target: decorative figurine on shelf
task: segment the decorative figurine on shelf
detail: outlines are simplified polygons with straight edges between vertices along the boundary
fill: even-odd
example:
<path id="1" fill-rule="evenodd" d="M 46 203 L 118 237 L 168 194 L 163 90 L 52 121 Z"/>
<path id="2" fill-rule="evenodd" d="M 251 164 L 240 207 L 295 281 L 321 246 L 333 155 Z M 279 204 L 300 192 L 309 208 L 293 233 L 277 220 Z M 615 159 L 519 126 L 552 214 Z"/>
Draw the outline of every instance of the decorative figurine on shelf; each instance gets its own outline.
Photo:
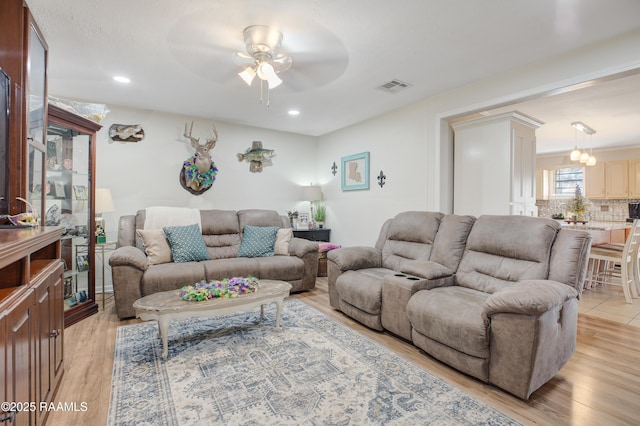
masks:
<path id="1" fill-rule="evenodd" d="M 95 233 L 96 237 L 96 243 L 101 244 L 106 243 L 106 234 L 104 229 L 103 226 L 98 224 L 99 225 L 96 225 Z"/>

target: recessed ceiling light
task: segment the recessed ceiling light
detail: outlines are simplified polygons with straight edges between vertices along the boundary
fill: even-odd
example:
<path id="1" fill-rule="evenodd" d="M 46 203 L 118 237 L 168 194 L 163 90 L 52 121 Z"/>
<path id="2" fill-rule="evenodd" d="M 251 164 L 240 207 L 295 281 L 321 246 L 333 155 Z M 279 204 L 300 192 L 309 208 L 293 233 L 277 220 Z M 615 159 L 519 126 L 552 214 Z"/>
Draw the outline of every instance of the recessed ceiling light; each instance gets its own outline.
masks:
<path id="1" fill-rule="evenodd" d="M 114 76 L 113 79 L 114 80 L 120 83 L 130 83 L 131 80 L 128 78 L 124 76 Z"/>
<path id="2" fill-rule="evenodd" d="M 288 114 L 294 116 L 300 115 L 300 111 L 298 110 L 290 110 L 289 109 Z"/>

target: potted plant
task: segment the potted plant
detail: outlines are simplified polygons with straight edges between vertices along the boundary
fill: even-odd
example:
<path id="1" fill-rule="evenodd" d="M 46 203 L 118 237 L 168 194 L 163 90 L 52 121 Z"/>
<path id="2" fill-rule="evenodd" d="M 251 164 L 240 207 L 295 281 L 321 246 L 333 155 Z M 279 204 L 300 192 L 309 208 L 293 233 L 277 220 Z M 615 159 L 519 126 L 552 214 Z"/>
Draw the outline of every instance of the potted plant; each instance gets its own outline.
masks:
<path id="1" fill-rule="evenodd" d="M 286 212 L 291 225 L 291 228 L 295 228 L 295 224 L 298 217 L 298 211 L 294 210 L 290 210 Z"/>
<path id="2" fill-rule="evenodd" d="M 323 228 L 326 217 L 326 206 L 324 203 L 320 202 L 315 202 L 314 204 L 314 208 L 313 219 L 315 223 L 318 228 Z"/>

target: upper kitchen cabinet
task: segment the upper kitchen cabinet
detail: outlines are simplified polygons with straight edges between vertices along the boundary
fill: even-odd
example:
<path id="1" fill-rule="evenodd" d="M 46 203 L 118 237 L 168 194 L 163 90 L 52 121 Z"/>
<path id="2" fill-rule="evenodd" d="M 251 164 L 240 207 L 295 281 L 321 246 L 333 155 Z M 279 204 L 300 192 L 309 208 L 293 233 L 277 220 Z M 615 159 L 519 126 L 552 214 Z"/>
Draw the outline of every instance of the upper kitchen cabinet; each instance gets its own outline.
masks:
<path id="1" fill-rule="evenodd" d="M 640 159 L 634 160 L 621 160 L 602 162 L 590 167 L 585 167 L 585 194 L 586 198 L 595 199 L 625 199 L 638 197 L 637 193 L 640 189 Z"/>
<path id="2" fill-rule="evenodd" d="M 543 123 L 518 111 L 511 112 L 462 121 L 452 124 L 454 131 L 454 213 L 475 215 L 490 214 L 508 214 L 537 216 L 536 199 L 536 139 L 535 132 Z"/>
<path id="3" fill-rule="evenodd" d="M 605 163 L 600 162 L 593 166 L 585 167 L 585 197 L 589 199 L 601 199 L 606 198 L 606 176 Z"/>
<path id="4" fill-rule="evenodd" d="M 618 161 L 610 161 L 605 163 L 606 177 L 606 186 L 607 198 L 616 199 L 624 199 L 629 197 L 628 168 L 628 160 L 620 160 Z"/>
<path id="5" fill-rule="evenodd" d="M 629 160 L 629 177 L 628 175 L 629 183 L 629 198 L 640 199 L 640 158 L 632 160 Z"/>

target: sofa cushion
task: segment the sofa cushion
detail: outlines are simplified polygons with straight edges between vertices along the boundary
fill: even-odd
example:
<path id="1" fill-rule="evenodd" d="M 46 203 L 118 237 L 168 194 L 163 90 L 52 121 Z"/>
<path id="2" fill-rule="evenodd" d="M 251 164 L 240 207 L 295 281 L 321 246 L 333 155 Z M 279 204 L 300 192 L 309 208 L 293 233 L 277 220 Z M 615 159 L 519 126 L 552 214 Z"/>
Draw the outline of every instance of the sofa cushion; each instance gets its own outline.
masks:
<path id="1" fill-rule="evenodd" d="M 274 226 L 266 227 L 262 227 L 246 225 L 243 231 L 242 242 L 238 253 L 238 257 L 254 257 L 273 256 L 278 228 Z"/>
<path id="2" fill-rule="evenodd" d="M 431 339 L 469 355 L 480 358 L 489 358 L 489 321 L 483 314 L 484 302 L 490 294 L 458 286 L 452 286 L 419 291 L 412 296 L 407 306 L 407 315 L 414 330 Z"/>
<path id="3" fill-rule="evenodd" d="M 391 274 L 395 271 L 384 268 L 370 268 L 361 270 L 343 272 L 336 282 L 336 289 L 340 299 L 361 310 L 369 314 L 379 315 L 381 311 L 381 300 L 382 286 L 385 275 Z"/>
<path id="4" fill-rule="evenodd" d="M 239 258 L 230 258 L 210 260 L 201 262 L 205 270 L 205 275 L 207 280 L 220 280 L 237 276 L 254 276 L 261 279 L 260 273 L 260 268 L 256 258 Z"/>
<path id="5" fill-rule="evenodd" d="M 150 265 L 172 262 L 172 254 L 170 245 L 163 230 L 162 229 L 146 230 L 139 229 L 135 231 L 141 239 L 142 237 L 144 249 L 148 257 L 148 261 Z"/>
<path id="6" fill-rule="evenodd" d="M 462 216 L 450 214 L 443 217 L 440 223 L 433 245 L 431 253 L 430 260 L 445 266 L 455 272 L 458 268 L 466 247 L 467 239 L 472 228 L 476 218 L 472 216 Z"/>
<path id="7" fill-rule="evenodd" d="M 290 228 L 283 228 L 277 230 L 276 241 L 274 247 L 274 255 L 282 255 L 289 256 L 289 243 L 293 236 L 293 230 Z"/>
<path id="8" fill-rule="evenodd" d="M 489 293 L 494 292 L 517 281 L 532 279 L 547 279 L 551 249 L 560 225 L 555 220 L 522 216 L 491 216 L 487 215 L 477 218 L 467 240 L 466 248 L 456 275 L 457 284 L 466 287 Z"/>
<path id="9" fill-rule="evenodd" d="M 390 223 L 387 233 L 387 237 L 382 250 L 382 266 L 389 269 L 399 270 L 403 262 L 407 260 L 429 260 L 431 253 L 431 249 L 439 227 L 441 218 L 445 215 L 441 213 L 431 212 L 410 211 L 398 214 Z"/>
<path id="10" fill-rule="evenodd" d="M 304 260 L 294 256 L 273 256 L 271 257 L 261 257 L 255 259 L 258 265 L 258 272 L 256 276 L 262 279 L 273 279 L 289 281 L 299 280 L 304 276 Z"/>
<path id="11" fill-rule="evenodd" d="M 208 260 L 209 256 L 201 234 L 200 227 L 196 224 L 186 226 L 164 227 L 163 230 L 169 242 L 174 262 L 178 263 L 195 261 Z"/>
<path id="12" fill-rule="evenodd" d="M 167 263 L 150 266 L 145 272 L 141 279 L 140 286 L 141 297 L 151 294 L 163 291 L 178 289 L 186 285 L 192 285 L 206 278 L 205 275 L 204 262 L 187 262 L 183 263 Z"/>

